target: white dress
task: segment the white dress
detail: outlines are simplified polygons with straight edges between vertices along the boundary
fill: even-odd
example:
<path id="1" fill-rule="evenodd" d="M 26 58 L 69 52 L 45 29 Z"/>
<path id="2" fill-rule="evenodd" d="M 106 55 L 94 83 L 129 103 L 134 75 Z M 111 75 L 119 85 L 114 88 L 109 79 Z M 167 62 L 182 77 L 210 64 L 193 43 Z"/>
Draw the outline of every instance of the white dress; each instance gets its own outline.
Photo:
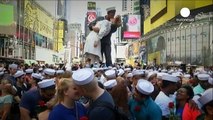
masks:
<path id="1" fill-rule="evenodd" d="M 100 39 L 101 39 L 109 33 L 111 29 L 111 22 L 107 20 L 101 20 L 103 21 L 98 21 L 95 26 L 96 28 L 97 26 L 100 30 L 99 29 L 99 33 L 97 33 L 93 31 L 90 32 L 87 37 L 86 40 L 84 48 L 84 54 L 87 55 L 85 54 L 90 54 L 91 57 L 91 54 L 99 57 L 99 60 L 102 60 L 101 49 L 101 43 Z M 98 43 L 97 47 L 94 47 L 94 42 L 97 41 L 98 41 Z"/>

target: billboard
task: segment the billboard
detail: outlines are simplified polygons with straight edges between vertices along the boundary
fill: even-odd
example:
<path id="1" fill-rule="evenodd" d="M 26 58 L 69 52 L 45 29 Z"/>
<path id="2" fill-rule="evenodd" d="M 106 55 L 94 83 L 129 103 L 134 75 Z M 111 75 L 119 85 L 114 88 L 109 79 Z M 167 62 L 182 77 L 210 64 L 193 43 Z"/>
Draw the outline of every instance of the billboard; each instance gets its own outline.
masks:
<path id="1" fill-rule="evenodd" d="M 88 11 L 87 14 L 87 24 L 88 24 L 96 19 L 96 12 L 94 11 Z"/>
<path id="2" fill-rule="evenodd" d="M 53 39 L 53 29 L 54 23 L 53 18 L 43 11 L 35 4 L 32 2 L 28 0 L 25 0 L 24 13 L 24 26 L 29 29 L 42 35 L 51 39 Z"/>
<path id="3" fill-rule="evenodd" d="M 166 61 L 166 39 L 164 34 L 162 34 L 157 36 L 156 36 L 147 41 L 148 55 L 148 59 L 149 61 L 154 59 L 154 57 L 156 57 L 155 59 L 157 60 L 157 64 L 161 63 L 165 63 Z"/>
<path id="4" fill-rule="evenodd" d="M 96 2 L 88 2 L 87 5 L 87 10 L 96 10 Z"/>
<path id="5" fill-rule="evenodd" d="M 15 6 L 11 5 L 0 4 L 0 33 L 3 34 L 11 35 L 15 35 L 16 29 L 16 25 L 14 19 L 14 7 Z"/>
<path id="6" fill-rule="evenodd" d="M 123 17 L 123 38 L 134 38 L 136 39 L 141 37 L 141 30 L 140 32 L 141 28 L 141 24 L 140 15 L 126 15 L 124 16 Z"/>

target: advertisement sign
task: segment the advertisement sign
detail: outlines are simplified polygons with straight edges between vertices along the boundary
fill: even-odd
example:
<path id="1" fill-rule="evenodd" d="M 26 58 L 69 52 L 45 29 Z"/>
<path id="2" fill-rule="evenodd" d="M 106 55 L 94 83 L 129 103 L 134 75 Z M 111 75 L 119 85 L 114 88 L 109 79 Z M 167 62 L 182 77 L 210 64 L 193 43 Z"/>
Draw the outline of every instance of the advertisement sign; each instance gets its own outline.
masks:
<path id="1" fill-rule="evenodd" d="M 150 56 L 150 53 L 155 53 L 157 52 L 158 53 L 159 51 L 160 55 L 160 59 L 159 61 L 163 63 L 166 62 L 166 40 L 164 35 L 163 34 L 159 36 L 156 36 L 147 41 L 148 42 L 147 44 L 149 56 Z"/>
<path id="2" fill-rule="evenodd" d="M 87 5 L 87 10 L 96 10 L 96 2 L 88 2 Z"/>
<path id="3" fill-rule="evenodd" d="M 30 1 L 29 0 L 25 0 L 24 13 L 24 26 L 29 29 L 42 35 L 51 39 L 53 39 L 53 30 L 54 22 L 52 18 L 46 13 L 37 7 L 37 5 L 36 5 Z"/>
<path id="4" fill-rule="evenodd" d="M 96 12 L 94 11 L 88 11 L 87 14 L 87 22 L 88 24 L 96 19 Z"/>
<path id="5" fill-rule="evenodd" d="M 12 5 L 8 5 L 0 4 L 0 17 L 1 15 L 0 20 L 0 25 L 7 26 L 12 24 L 14 20 L 14 16 L 13 7 Z"/>
<path id="6" fill-rule="evenodd" d="M 161 54 L 159 50 L 158 52 L 153 52 L 155 53 L 148 54 L 148 64 L 157 64 L 159 65 L 161 62 L 160 58 L 161 60 Z M 157 63 L 155 63 L 155 62 L 156 62 Z"/>
<path id="7" fill-rule="evenodd" d="M 144 41 L 145 42 L 141 42 L 139 46 L 140 46 L 139 49 L 139 57 L 142 63 L 146 63 L 147 61 L 147 53 L 146 42 Z"/>
<path id="8" fill-rule="evenodd" d="M 16 29 L 16 25 L 14 21 L 14 9 L 13 5 L 10 5 L 0 4 L 0 33 L 3 34 L 11 35 L 15 35 Z"/>
<path id="9" fill-rule="evenodd" d="M 133 42 L 133 52 L 134 56 L 138 56 L 139 52 L 139 42 L 137 41 L 138 42 Z"/>
<path id="10" fill-rule="evenodd" d="M 141 29 L 141 24 L 140 15 L 127 15 L 123 16 L 123 25 L 124 23 L 123 28 L 124 29 L 123 36 L 125 38 L 140 38 L 141 36 L 140 37 L 141 33 L 140 31 Z"/>
<path id="11" fill-rule="evenodd" d="M 64 38 L 64 21 L 58 21 L 58 38 L 61 38 L 59 39 Z"/>

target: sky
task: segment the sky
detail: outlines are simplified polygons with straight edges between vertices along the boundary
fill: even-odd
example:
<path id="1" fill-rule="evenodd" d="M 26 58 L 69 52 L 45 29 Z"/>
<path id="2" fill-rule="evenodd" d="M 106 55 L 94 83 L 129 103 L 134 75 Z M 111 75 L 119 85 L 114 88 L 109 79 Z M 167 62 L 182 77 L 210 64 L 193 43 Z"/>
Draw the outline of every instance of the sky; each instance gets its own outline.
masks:
<path id="1" fill-rule="evenodd" d="M 86 16 L 87 10 L 87 2 L 89 1 L 85 0 L 70 0 L 68 3 L 70 7 L 68 8 L 69 10 L 67 12 L 68 19 L 68 23 L 80 23 L 82 26 L 82 31 L 84 31 L 84 21 Z M 91 1 L 88 2 L 96 2 L 96 8 L 101 8 L 102 14 L 102 16 L 106 15 L 106 8 L 111 7 L 116 7 L 116 12 L 117 10 L 116 14 L 120 14 L 122 9 L 122 0 L 95 0 Z"/>

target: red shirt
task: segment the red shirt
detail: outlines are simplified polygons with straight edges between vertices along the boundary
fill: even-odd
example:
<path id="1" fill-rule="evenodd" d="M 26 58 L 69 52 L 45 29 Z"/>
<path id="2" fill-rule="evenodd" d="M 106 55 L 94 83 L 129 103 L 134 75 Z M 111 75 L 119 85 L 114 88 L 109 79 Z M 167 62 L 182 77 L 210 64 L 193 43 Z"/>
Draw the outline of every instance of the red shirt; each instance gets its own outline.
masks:
<path id="1" fill-rule="evenodd" d="M 182 120 L 196 120 L 197 116 L 198 116 L 202 113 L 200 111 L 196 109 L 197 110 L 193 110 L 190 108 L 188 103 L 186 103 L 184 107 L 182 118 Z"/>

